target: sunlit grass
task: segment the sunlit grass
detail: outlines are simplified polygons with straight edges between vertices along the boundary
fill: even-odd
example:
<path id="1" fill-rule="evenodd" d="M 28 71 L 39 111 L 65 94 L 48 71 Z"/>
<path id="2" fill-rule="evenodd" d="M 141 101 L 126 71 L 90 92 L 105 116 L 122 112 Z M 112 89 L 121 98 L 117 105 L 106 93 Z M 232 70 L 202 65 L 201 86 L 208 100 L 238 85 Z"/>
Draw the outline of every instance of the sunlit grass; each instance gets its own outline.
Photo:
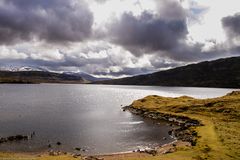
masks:
<path id="1" fill-rule="evenodd" d="M 171 154 L 166 155 L 162 155 L 157 158 L 170 159 L 212 159 L 221 160 L 240 159 L 240 96 L 240 92 L 234 92 L 222 97 L 217 98 L 200 100 L 185 96 L 183 97 L 174 98 L 154 96 L 149 96 L 139 100 L 133 102 L 132 107 L 140 109 L 146 109 L 152 111 L 177 115 L 183 115 L 195 119 L 199 120 L 204 126 L 199 127 L 195 128 L 200 138 L 198 138 L 197 145 L 191 149 L 185 150 L 186 151 L 181 150 Z"/>

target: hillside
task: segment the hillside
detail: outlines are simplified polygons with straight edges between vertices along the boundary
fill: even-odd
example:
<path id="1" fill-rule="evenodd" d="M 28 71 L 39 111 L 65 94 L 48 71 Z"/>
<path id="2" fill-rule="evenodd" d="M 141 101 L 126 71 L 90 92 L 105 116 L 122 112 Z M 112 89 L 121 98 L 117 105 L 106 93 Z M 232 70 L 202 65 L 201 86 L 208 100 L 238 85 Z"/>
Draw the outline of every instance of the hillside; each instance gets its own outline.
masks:
<path id="1" fill-rule="evenodd" d="M 193 64 L 168 70 L 156 72 L 156 73 L 125 78 L 99 82 L 97 83 L 104 84 L 128 85 L 146 85 L 169 86 L 176 86 L 199 87 L 209 87 L 232 88 L 240 88 L 240 57 L 231 57 L 233 58 L 218 59 L 218 60 L 202 62 L 197 64 Z"/>
<path id="2" fill-rule="evenodd" d="M 0 83 L 84 83 L 87 81 L 82 78 L 78 76 L 63 74 L 55 73 L 51 72 L 39 71 L 19 71 L 15 72 L 9 71 L 0 71 Z"/>

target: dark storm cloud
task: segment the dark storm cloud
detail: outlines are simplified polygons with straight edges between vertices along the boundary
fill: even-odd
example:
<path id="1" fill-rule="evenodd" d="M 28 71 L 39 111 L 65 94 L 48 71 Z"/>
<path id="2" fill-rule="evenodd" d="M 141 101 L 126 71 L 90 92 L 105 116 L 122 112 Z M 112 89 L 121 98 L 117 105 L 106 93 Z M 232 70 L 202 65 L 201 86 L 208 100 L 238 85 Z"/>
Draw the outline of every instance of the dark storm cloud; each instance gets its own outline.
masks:
<path id="1" fill-rule="evenodd" d="M 232 16 L 228 16 L 223 18 L 222 21 L 223 28 L 224 28 L 227 34 L 228 38 L 228 42 L 231 47 L 228 50 L 228 52 L 235 56 L 236 55 L 240 55 L 240 47 L 239 43 L 234 43 L 235 40 L 240 41 L 240 12 L 238 13 L 237 13 Z"/>
<path id="2" fill-rule="evenodd" d="M 156 1 L 156 5 L 158 10 L 158 15 L 163 19 L 168 21 L 171 20 L 181 20 L 186 19 L 187 14 L 185 9 L 182 6 L 180 1 L 172 0 L 154 0 Z"/>
<path id="3" fill-rule="evenodd" d="M 186 16 L 183 9 L 178 2 L 170 1 L 163 0 L 163 1 L 157 3 L 161 4 L 161 7 L 159 7 L 159 13 L 154 13 L 147 11 L 143 12 L 140 16 L 136 16 L 129 12 L 123 14 L 119 20 L 117 20 L 110 25 L 110 30 L 111 40 L 115 43 L 121 45 L 130 51 L 134 54 L 138 56 L 147 53 L 151 53 L 157 51 L 168 51 L 179 45 L 179 42 L 184 41 L 188 32 L 186 21 Z"/>
<path id="4" fill-rule="evenodd" d="M 157 9 L 158 7 L 157 14 L 149 11 L 142 12 L 142 15 L 137 16 L 130 12 L 124 13 L 121 17 L 111 24 L 109 28 L 110 32 L 111 40 L 114 43 L 122 46 L 136 56 L 140 56 L 146 54 L 150 54 L 157 55 L 163 58 L 167 58 L 175 61 L 184 62 L 195 62 L 222 56 L 227 50 L 218 46 L 220 44 L 215 44 L 216 48 L 211 49 L 207 51 L 204 50 L 205 43 L 197 43 L 191 44 L 187 41 L 188 39 L 188 32 L 187 19 L 189 19 L 187 12 L 181 5 L 180 1 L 170 0 L 163 0 L 159 1 L 156 1 Z M 240 29 L 236 27 L 235 30 Z"/>
<path id="5" fill-rule="evenodd" d="M 236 14 L 232 16 L 224 17 L 222 20 L 223 27 L 225 28 L 227 33 L 230 39 L 231 38 L 240 38 L 240 13 L 236 13 Z"/>
<path id="6" fill-rule="evenodd" d="M 136 54 L 141 54 L 134 51 L 140 49 L 150 51 L 165 50 L 169 50 L 177 45 L 179 41 L 184 40 L 186 37 L 187 32 L 187 28 L 185 20 L 179 20 L 167 21 L 156 17 L 150 13 L 145 12 L 139 17 L 134 17 L 131 13 L 127 13 L 123 14 L 119 22 L 114 23 L 111 28 L 111 32 L 113 36 L 112 41 L 123 46 L 129 50 Z"/>
<path id="7" fill-rule="evenodd" d="M 50 42 L 72 42 L 81 41 L 87 38 L 91 35 L 91 29 L 93 22 L 93 16 L 89 9 L 87 4 L 82 0 L 77 1 L 73 0 L 32 0 L 4 0 L 0 2 L 0 44 L 7 44 L 17 42 L 21 40 L 25 40 L 28 41 L 33 39 L 37 39 L 44 40 Z"/>

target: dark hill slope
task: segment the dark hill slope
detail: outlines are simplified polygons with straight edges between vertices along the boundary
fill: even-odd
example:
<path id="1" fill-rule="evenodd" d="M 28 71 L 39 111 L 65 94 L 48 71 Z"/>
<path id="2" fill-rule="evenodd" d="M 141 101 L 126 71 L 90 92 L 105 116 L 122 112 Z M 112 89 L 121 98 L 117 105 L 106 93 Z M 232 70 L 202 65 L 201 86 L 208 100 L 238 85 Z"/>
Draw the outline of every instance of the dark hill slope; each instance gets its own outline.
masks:
<path id="1" fill-rule="evenodd" d="M 63 74 L 55 73 L 51 72 L 39 71 L 21 71 L 17 72 L 7 71 L 0 71 L 0 83 L 84 83 L 85 81 L 84 79 L 78 76 Z"/>
<path id="2" fill-rule="evenodd" d="M 192 64 L 185 66 L 172 69 L 158 72 L 151 74 L 146 75 L 142 75 L 131 77 L 106 81 L 99 82 L 97 83 L 105 84 L 128 85 L 146 85 L 169 86 L 176 86 L 209 87 L 218 87 L 225 88 L 223 87 L 236 88 L 240 88 L 240 57 L 231 57 L 233 58 L 218 59 L 218 60 L 202 62 L 197 64 Z"/>

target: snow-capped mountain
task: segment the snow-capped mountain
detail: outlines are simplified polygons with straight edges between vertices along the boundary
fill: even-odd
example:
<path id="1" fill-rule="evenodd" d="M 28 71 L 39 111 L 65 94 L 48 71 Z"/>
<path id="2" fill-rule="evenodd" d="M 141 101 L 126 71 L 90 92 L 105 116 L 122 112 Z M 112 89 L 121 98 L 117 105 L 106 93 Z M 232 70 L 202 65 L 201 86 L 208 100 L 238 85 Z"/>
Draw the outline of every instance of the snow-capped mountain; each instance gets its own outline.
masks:
<path id="1" fill-rule="evenodd" d="M 14 72 L 25 71 L 44 71 L 48 72 L 48 70 L 44 68 L 40 67 L 26 66 L 2 66 L 1 68 L 0 66 L 0 71 L 10 71 Z"/>
<path id="2" fill-rule="evenodd" d="M 1 66 L 0 69 L 0 71 L 4 71 L 19 72 L 23 72 L 36 71 L 40 71 L 52 73 L 56 73 L 72 76 L 80 78 L 80 77 L 90 82 L 102 81 L 106 80 L 110 80 L 110 78 L 99 78 L 87 73 L 81 72 L 59 72 L 51 71 L 47 69 L 42 67 L 28 66 Z"/>

